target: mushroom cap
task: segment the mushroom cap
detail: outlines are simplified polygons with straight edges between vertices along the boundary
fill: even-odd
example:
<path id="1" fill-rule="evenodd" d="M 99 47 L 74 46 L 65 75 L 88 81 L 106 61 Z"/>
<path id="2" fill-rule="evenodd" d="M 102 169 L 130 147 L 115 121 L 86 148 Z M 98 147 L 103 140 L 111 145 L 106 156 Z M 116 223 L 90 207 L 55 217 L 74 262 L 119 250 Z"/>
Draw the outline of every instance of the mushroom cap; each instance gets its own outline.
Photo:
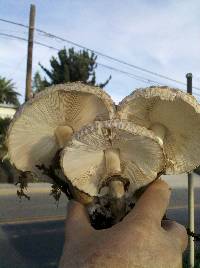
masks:
<path id="1" fill-rule="evenodd" d="M 200 135 L 200 106 L 194 97 L 177 89 L 166 87 L 150 87 L 143 89 L 138 89 L 122 100 L 118 107 L 118 116 L 122 119 L 126 119 L 149 129 L 155 124 L 158 124 L 163 126 L 165 130 L 165 136 L 163 140 L 163 147 L 167 160 L 165 174 L 177 174 L 192 170 L 200 164 L 200 160 L 199 156 L 200 152 L 200 145 L 199 141 Z"/>
<path id="2" fill-rule="evenodd" d="M 108 179 L 105 160 L 105 151 L 111 148 L 119 150 L 119 154 L 121 169 L 120 177 L 127 179 L 130 183 L 129 188 L 130 194 L 141 187 L 146 185 L 155 179 L 164 168 L 164 157 L 162 148 L 158 140 L 153 133 L 145 128 L 125 120 L 121 121 L 116 119 L 117 120 L 97 121 L 84 127 L 78 132 L 75 134 L 71 144 L 64 148 L 61 154 L 61 165 L 63 172 L 71 182 L 73 186 L 86 193 L 92 196 L 101 196 L 100 191 L 103 187 Z"/>
<path id="3" fill-rule="evenodd" d="M 113 118 L 115 111 L 115 106 L 109 95 L 101 89 L 97 87 L 87 85 L 80 82 L 75 83 L 69 83 L 52 86 L 41 92 L 24 104 L 15 115 L 7 134 L 7 143 L 9 156 L 11 161 L 19 170 L 26 171 L 31 171 L 40 176 L 42 172 L 35 166 L 43 164 L 48 166 L 59 148 L 58 140 L 56 138 L 56 129 L 63 126 L 70 127 L 73 131 L 77 131 L 85 125 L 94 121 L 95 120 L 105 120 Z M 66 134 L 65 128 L 62 135 Z"/>

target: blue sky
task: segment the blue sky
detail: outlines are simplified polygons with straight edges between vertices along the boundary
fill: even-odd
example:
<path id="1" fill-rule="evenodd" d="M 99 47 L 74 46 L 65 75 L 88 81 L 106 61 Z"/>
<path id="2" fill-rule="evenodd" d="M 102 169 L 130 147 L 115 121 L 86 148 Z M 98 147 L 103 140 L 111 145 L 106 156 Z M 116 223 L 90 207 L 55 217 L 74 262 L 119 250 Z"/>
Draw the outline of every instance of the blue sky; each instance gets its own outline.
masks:
<path id="1" fill-rule="evenodd" d="M 30 1 L 0 0 L 0 18 L 11 20 L 26 24 L 28 23 L 29 7 L 31 3 L 36 4 L 36 27 L 52 33 L 56 34 L 85 46 L 147 69 L 166 75 L 178 80 L 185 82 L 185 74 L 191 71 L 194 75 L 194 85 L 200 88 L 200 1 L 196 0 L 178 0 L 174 1 L 170 0 L 166 1 L 150 0 L 125 0 L 121 1 L 117 0 L 84 0 Z M 21 41 L 0 37 L 0 75 L 8 78 L 12 78 L 16 85 L 16 90 L 22 94 L 21 101 L 23 101 L 25 82 L 27 44 Z M 97 69 L 97 80 L 101 82 L 105 81 L 111 73 L 112 79 L 105 89 L 113 98 L 117 102 L 136 88 L 149 86 L 149 84 L 135 80 L 132 77 L 112 71 L 99 66 Z M 148 74 L 126 66 L 108 60 L 99 56 L 98 62 L 138 75 L 175 87 L 185 90 L 185 86 L 180 85 Z M 35 45 L 33 59 L 33 73 L 37 70 L 39 70 L 38 61 L 47 67 L 51 56 L 57 53 L 53 50 Z M 8 33 L 27 38 L 27 31 L 25 29 L 0 22 L 0 33 Z M 34 39 L 60 49 L 64 47 L 68 48 L 72 46 L 66 43 L 45 37 L 37 33 Z M 198 89 L 193 91 L 198 94 Z"/>

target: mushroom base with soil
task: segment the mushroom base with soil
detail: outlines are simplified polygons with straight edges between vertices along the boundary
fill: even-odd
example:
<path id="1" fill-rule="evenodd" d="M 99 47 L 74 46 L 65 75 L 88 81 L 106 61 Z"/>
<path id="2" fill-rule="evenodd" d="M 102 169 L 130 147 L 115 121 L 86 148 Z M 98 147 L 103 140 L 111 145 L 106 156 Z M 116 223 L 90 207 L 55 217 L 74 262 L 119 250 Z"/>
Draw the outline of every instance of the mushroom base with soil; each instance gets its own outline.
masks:
<path id="1" fill-rule="evenodd" d="M 115 224 L 123 219 L 129 212 L 133 208 L 135 200 L 133 196 L 131 197 L 125 197 L 124 193 L 127 191 L 129 184 L 128 180 L 124 178 L 119 175 L 114 175 L 108 178 L 105 183 L 102 187 L 108 187 L 109 189 L 108 193 L 103 196 L 96 197 L 92 197 L 73 186 L 66 176 L 63 173 L 60 167 L 60 149 L 56 154 L 52 161 L 52 164 L 48 167 L 43 166 L 45 165 L 37 166 L 44 174 L 51 178 L 55 185 L 59 188 L 62 193 L 64 193 L 69 200 L 73 199 L 85 205 L 88 211 L 90 219 L 91 225 L 96 229 L 104 229 L 109 228 Z"/>
<path id="2" fill-rule="evenodd" d="M 160 140 L 155 135 L 152 131 L 125 120 L 117 120 L 97 121 L 84 127 L 73 136 L 71 143 L 62 150 L 60 164 L 63 172 L 73 186 L 79 192 L 78 201 L 87 205 L 89 213 L 92 219 L 93 225 L 95 225 L 95 219 L 101 218 L 102 222 L 98 222 L 98 228 L 105 228 L 118 222 L 127 214 L 134 202 L 134 194 L 136 190 L 148 184 L 157 178 L 158 174 L 162 173 L 164 166 L 164 155 Z M 81 198 L 86 196 L 90 197 L 92 201 L 86 204 Z"/>

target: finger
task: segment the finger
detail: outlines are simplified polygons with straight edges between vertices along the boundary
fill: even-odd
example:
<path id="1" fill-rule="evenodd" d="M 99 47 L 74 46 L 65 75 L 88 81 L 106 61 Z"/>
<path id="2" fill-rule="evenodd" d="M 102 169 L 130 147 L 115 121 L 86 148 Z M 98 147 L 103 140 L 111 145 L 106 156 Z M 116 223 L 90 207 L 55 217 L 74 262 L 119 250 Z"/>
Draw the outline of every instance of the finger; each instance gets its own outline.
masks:
<path id="1" fill-rule="evenodd" d="M 160 178 L 149 185 L 145 192 L 142 195 L 137 202 L 132 212 L 127 215 L 127 220 L 130 221 L 134 219 L 137 219 L 144 222 L 144 223 L 151 222 L 155 223 L 155 222 L 160 225 L 163 217 L 166 211 L 169 202 L 171 191 L 167 183 L 163 181 Z"/>
<path id="2" fill-rule="evenodd" d="M 92 230 L 92 226 L 91 228 L 89 217 L 85 207 L 81 204 L 79 202 L 72 200 L 74 201 L 69 201 L 68 205 L 67 210 L 66 227 L 65 225 L 66 231 L 66 235 L 67 237 L 71 236 L 73 237 L 82 235 L 87 233 Z"/>
<path id="3" fill-rule="evenodd" d="M 169 220 L 165 220 L 163 221 L 162 222 L 162 226 L 165 231 L 167 231 L 167 232 L 171 237 L 177 241 L 181 248 L 182 252 L 184 252 L 184 251 L 187 247 L 188 242 L 188 238 L 186 228 L 182 225 L 174 221 Z"/>

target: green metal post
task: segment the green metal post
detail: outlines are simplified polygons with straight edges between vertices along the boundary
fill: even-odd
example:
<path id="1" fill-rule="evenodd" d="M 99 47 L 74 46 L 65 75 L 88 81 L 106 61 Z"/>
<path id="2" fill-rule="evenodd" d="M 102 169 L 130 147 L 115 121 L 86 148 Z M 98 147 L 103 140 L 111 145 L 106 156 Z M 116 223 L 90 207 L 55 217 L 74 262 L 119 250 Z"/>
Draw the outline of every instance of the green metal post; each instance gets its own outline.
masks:
<path id="1" fill-rule="evenodd" d="M 192 173 L 188 173 L 188 226 L 190 231 L 193 232 L 194 232 L 194 178 Z M 194 268 L 195 262 L 195 257 L 194 242 L 194 238 L 190 236 L 189 237 L 189 268 Z M 192 96 L 192 75 L 193 74 L 189 73 L 186 75 L 187 81 L 187 93 L 191 94 Z"/>

